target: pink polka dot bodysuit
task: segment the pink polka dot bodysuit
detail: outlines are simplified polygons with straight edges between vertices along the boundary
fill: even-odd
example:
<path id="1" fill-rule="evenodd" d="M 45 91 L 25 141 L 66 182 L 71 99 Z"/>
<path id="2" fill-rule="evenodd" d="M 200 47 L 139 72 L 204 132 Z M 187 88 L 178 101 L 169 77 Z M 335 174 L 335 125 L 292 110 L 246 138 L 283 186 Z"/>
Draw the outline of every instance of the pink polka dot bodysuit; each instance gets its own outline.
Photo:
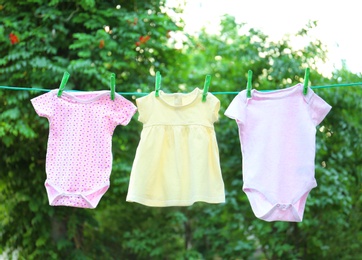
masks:
<path id="1" fill-rule="evenodd" d="M 45 184 L 50 206 L 67 206 L 83 208 L 95 208 L 110 186 L 109 180 L 112 167 L 112 135 L 117 125 L 127 125 L 136 111 L 134 104 L 116 93 L 115 99 L 111 100 L 109 91 L 75 92 L 63 92 L 62 97 L 57 97 L 58 90 L 56 89 L 32 99 L 31 101 L 35 110 L 39 116 L 48 118 L 49 124 L 49 133 L 46 158 L 46 171 L 47 177 Z"/>

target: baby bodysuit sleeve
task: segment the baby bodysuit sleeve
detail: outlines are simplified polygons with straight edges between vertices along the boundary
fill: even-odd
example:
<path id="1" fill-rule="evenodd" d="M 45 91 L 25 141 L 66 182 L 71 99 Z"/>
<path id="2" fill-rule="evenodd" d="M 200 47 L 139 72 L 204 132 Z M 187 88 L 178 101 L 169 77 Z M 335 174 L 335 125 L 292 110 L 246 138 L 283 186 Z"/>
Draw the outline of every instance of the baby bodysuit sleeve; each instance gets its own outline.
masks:
<path id="1" fill-rule="evenodd" d="M 309 101 L 308 104 L 310 109 L 309 110 L 311 117 L 312 121 L 315 126 L 319 125 L 329 112 L 330 111 L 332 107 L 325 101 L 323 99 L 313 92 L 313 90 L 309 89 L 308 92 L 309 97 Z"/>
<path id="2" fill-rule="evenodd" d="M 45 117 L 49 119 L 50 119 L 53 111 L 53 105 L 52 98 L 54 97 L 54 93 L 50 92 L 49 93 L 43 94 L 34 98 L 30 100 L 37 114 L 41 117 Z"/>
<path id="3" fill-rule="evenodd" d="M 245 121 L 245 116 L 246 96 L 246 92 L 244 91 L 242 91 L 235 97 L 229 105 L 224 114 L 228 117 L 234 119 L 239 123 L 244 123 Z"/>
<path id="4" fill-rule="evenodd" d="M 124 126 L 128 124 L 133 116 L 137 110 L 137 108 L 133 103 L 122 96 L 117 94 L 114 101 L 111 101 L 112 109 L 113 114 L 112 117 L 116 125 L 124 125 Z"/>

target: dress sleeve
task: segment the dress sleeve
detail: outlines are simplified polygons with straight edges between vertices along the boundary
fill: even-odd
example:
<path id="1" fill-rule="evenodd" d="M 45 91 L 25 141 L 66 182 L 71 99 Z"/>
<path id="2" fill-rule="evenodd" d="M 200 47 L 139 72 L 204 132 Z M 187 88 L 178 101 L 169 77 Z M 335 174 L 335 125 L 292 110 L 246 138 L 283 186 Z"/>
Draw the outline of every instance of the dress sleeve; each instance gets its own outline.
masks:
<path id="1" fill-rule="evenodd" d="M 313 90 L 309 89 L 307 93 L 311 96 L 310 97 L 308 104 L 310 109 L 310 113 L 312 121 L 315 126 L 319 125 L 329 112 L 330 111 L 332 107 L 325 101 L 323 99 L 313 92 Z"/>
<path id="2" fill-rule="evenodd" d="M 52 92 L 48 92 L 50 93 L 43 94 L 34 98 L 30 100 L 37 114 L 41 117 L 45 117 L 49 119 L 50 119 L 53 111 L 53 107 L 52 97 L 54 97 L 54 95 Z"/>
<path id="3" fill-rule="evenodd" d="M 144 124 L 148 121 L 150 111 L 149 110 L 147 105 L 153 99 L 150 99 L 151 95 L 154 95 L 154 92 L 152 92 L 146 96 L 136 99 L 136 103 L 138 108 L 139 115 L 138 117 L 138 121 Z"/>
<path id="4" fill-rule="evenodd" d="M 112 102 L 112 108 L 113 113 L 112 117 L 116 125 L 124 125 L 124 126 L 128 124 L 133 116 L 137 110 L 137 108 L 133 103 L 122 96 L 117 94 L 114 101 L 110 101 Z"/>
<path id="5" fill-rule="evenodd" d="M 211 120 L 213 123 L 218 121 L 219 119 L 220 101 L 219 99 L 210 93 L 209 92 L 207 98 L 210 99 L 210 112 L 212 113 L 211 116 Z"/>
<path id="6" fill-rule="evenodd" d="M 228 117 L 232 119 L 234 119 L 239 123 L 243 123 L 245 122 L 244 118 L 245 118 L 246 95 L 245 91 L 242 91 L 235 97 L 229 105 L 224 114 Z"/>

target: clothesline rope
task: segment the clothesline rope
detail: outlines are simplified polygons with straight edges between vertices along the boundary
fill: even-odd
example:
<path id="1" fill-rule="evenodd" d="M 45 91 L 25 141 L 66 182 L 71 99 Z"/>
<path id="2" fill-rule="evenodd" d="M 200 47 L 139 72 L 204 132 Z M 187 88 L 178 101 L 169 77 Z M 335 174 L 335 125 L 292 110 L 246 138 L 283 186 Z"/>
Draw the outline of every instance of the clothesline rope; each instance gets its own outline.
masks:
<path id="1" fill-rule="evenodd" d="M 52 90 L 52 89 L 35 88 L 27 87 L 4 86 L 3 86 L 0 86 L 0 89 L 14 90 L 27 91 L 39 91 L 48 92 Z M 311 86 L 312 89 L 333 88 L 336 87 L 345 87 L 358 86 L 362 86 L 362 82 L 358 82 L 354 83 L 350 83 L 338 84 L 319 86 Z M 142 92 L 117 92 L 118 94 L 123 95 L 129 95 L 133 96 L 142 95 L 146 95 L 150 93 Z M 234 91 L 236 92 L 209 92 L 215 95 L 220 95 L 225 94 L 223 95 L 232 94 L 234 95 L 239 93 L 239 91 Z M 262 91 L 274 91 L 272 90 L 259 90 Z"/>

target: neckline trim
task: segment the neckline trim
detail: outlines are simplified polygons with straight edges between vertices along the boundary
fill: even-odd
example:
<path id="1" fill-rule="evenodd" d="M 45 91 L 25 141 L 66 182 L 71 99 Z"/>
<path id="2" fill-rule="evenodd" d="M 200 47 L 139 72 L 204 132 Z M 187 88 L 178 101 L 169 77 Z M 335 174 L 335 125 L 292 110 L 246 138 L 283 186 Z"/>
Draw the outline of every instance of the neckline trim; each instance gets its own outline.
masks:
<path id="1" fill-rule="evenodd" d="M 160 90 L 159 93 L 159 98 L 162 102 L 171 107 L 178 108 L 186 107 L 196 102 L 199 97 L 201 101 L 200 93 L 200 89 L 198 88 L 196 88 L 190 92 L 186 93 L 165 93 L 164 91 Z M 192 98 L 192 96 L 194 97 L 190 101 L 186 103 L 181 105 L 177 105 L 173 104 L 168 101 L 166 101 L 165 97 L 176 97 L 174 96 L 179 96 L 182 100 L 191 96 Z"/>
<path id="2" fill-rule="evenodd" d="M 110 91 L 106 90 L 102 90 L 98 91 L 92 91 L 72 92 L 63 92 L 60 98 L 63 100 L 72 102 L 81 103 L 90 103 L 94 102 L 98 100 L 104 96 L 109 95 L 110 97 Z M 80 98 L 76 96 L 78 95 L 84 95 L 82 96 L 91 95 L 96 95 L 89 98 Z M 56 89 L 54 90 L 53 91 L 56 96 L 58 92 L 58 89 Z"/>
<path id="3" fill-rule="evenodd" d="M 298 91 L 302 94 L 303 87 L 301 83 L 300 83 L 288 88 L 279 89 L 265 92 L 266 91 L 255 90 L 257 89 L 252 89 L 251 96 L 251 98 L 248 98 L 252 100 L 256 98 L 269 99 L 282 99 L 286 98 L 294 93 Z"/>

